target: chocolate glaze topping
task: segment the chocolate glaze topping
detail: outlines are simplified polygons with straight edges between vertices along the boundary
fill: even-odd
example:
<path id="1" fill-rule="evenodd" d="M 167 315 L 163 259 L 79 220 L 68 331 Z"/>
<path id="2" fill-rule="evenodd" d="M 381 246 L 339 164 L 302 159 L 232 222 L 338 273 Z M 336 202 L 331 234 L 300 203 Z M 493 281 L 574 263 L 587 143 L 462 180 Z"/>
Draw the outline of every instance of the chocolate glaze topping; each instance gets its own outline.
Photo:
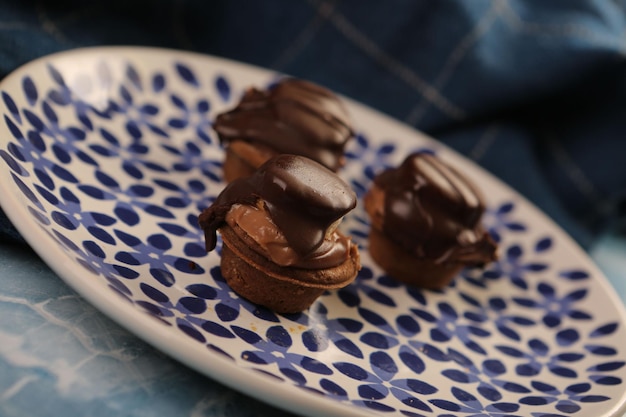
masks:
<path id="1" fill-rule="evenodd" d="M 310 82 L 294 79 L 285 79 L 266 91 L 262 91 L 252 88 L 246 91 L 240 103 L 231 111 L 218 115 L 213 126 L 223 145 L 234 140 L 244 140 L 252 143 L 257 142 L 267 146 L 279 153 L 302 155 L 317 161 L 335 172 L 344 164 L 344 147 L 353 134 L 348 115 L 340 100 L 331 91 Z"/>
<path id="2" fill-rule="evenodd" d="M 327 229 L 356 206 L 356 196 L 349 186 L 334 173 L 313 160 L 299 156 L 284 154 L 271 159 L 264 164 L 250 177 L 237 179 L 227 185 L 212 205 L 200 214 L 199 223 L 205 232 L 207 252 L 213 250 L 216 243 L 216 230 L 225 225 L 226 214 L 234 204 L 257 205 L 258 201 L 262 200 L 271 219 L 281 231 L 292 249 L 303 258 L 302 266 L 324 268 L 340 264 L 348 258 L 349 238 L 325 239 Z"/>
<path id="3" fill-rule="evenodd" d="M 477 264 L 485 263 L 494 259 L 496 245 L 479 223 L 484 210 L 484 205 L 480 192 L 468 179 L 436 157 L 427 153 L 415 153 L 408 156 L 398 168 L 386 170 L 375 178 L 374 183 L 383 190 L 385 194 L 383 228 L 384 233 L 403 247 L 421 257 L 426 257 L 441 261 L 454 260 Z"/>

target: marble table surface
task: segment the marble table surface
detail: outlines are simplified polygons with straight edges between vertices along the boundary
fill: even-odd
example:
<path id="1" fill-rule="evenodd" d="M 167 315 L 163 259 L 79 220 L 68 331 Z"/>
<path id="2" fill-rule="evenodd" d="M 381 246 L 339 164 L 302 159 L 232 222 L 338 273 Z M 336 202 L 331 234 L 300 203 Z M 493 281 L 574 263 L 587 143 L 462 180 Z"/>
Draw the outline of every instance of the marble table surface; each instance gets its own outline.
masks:
<path id="1" fill-rule="evenodd" d="M 154 349 L 100 313 L 72 290 L 25 245 L 2 243 L 0 247 L 0 416 L 7 417 L 74 415 L 100 417 L 117 416 L 178 416 L 201 417 L 224 416 L 293 416 L 233 390 L 190 369 Z M 590 250 L 590 255 L 605 273 L 625 303 L 626 295 L 626 239 L 608 235 Z"/>

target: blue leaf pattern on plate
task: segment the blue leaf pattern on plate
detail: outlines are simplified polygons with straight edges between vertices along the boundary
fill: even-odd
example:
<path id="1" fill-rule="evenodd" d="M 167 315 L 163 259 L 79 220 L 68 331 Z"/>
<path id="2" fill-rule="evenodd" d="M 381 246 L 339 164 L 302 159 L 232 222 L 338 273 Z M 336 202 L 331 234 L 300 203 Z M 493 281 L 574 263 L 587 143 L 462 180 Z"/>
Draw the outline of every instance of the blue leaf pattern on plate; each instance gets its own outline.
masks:
<path id="1" fill-rule="evenodd" d="M 207 254 L 196 215 L 211 203 L 222 188 L 222 151 L 210 126 L 216 112 L 241 94 L 224 73 L 203 74 L 182 59 L 149 73 L 129 62 L 117 81 L 107 63 L 100 63 L 96 72 L 76 75 L 92 86 L 79 91 L 54 64 L 47 65 L 47 88 L 34 77 L 25 76 L 18 91 L 2 91 L 3 120 L 10 137 L 0 153 L 17 191 L 25 197 L 26 213 L 92 279 L 101 279 L 109 289 L 185 337 L 191 343 L 199 343 L 228 360 L 272 377 L 272 383 L 291 384 L 325 397 L 384 414 L 393 411 L 409 416 L 512 416 L 585 415 L 585 405 L 610 401 L 605 388 L 623 386 L 623 345 L 615 342 L 624 330 L 619 322 L 602 322 L 588 306 L 590 272 L 574 263 L 566 267 L 552 262 L 552 255 L 559 250 L 559 240 L 526 222 L 522 205 L 511 196 L 489 206 L 484 219 L 485 227 L 500 244 L 500 259 L 483 270 L 467 269 L 444 291 L 426 291 L 401 285 L 380 271 L 366 256 L 356 282 L 341 290 L 325 293 L 308 311 L 293 315 L 277 315 L 236 296 L 225 282 L 215 260 L 222 248 L 218 240 L 217 253 Z M 359 132 L 346 153 L 348 168 L 343 174 L 361 198 L 377 173 L 399 161 L 402 151 L 392 138 L 381 140 L 369 132 Z M 370 221 L 360 207 L 346 220 L 347 231 L 365 252 Z M 113 83 L 112 93 L 97 106 L 85 97 Z M 440 152 L 439 147 L 418 145 L 410 151 Z M 430 380 L 433 375 L 453 384 L 441 387 Z M 319 360 L 320 354 L 335 355 L 331 364 Z"/>

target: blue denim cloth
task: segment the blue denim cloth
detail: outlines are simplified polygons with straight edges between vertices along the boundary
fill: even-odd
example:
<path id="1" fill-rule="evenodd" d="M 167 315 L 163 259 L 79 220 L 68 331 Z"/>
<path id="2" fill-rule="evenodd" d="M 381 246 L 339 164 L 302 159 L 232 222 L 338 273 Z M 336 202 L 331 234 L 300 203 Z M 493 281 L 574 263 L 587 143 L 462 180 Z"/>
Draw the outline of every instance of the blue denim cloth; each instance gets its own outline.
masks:
<path id="1" fill-rule="evenodd" d="M 0 78 L 31 59 L 62 50 L 93 45 L 147 45 L 191 50 L 236 59 L 313 80 L 420 129 L 465 154 L 525 195 L 568 231 L 585 248 L 602 230 L 618 227 L 625 217 L 626 179 L 626 141 L 621 140 L 626 130 L 626 68 L 624 35 L 626 28 L 626 1 L 597 0 L 506 1 L 502 0 L 398 0 L 391 2 L 367 0 L 325 1 L 268 0 L 261 2 L 235 1 L 152 0 L 62 1 L 0 1 Z M 0 226 L 6 239 L 20 239 L 7 221 L 0 219 Z"/>

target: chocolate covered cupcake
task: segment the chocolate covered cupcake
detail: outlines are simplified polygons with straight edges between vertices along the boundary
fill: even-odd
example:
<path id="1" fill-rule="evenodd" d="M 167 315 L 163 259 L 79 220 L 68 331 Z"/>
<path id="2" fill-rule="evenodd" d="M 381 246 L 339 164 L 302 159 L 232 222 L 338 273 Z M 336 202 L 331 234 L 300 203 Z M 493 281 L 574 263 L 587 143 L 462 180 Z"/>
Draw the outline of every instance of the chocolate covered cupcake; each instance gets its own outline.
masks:
<path id="1" fill-rule="evenodd" d="M 408 156 L 399 167 L 385 170 L 375 177 L 373 184 L 365 197 L 365 209 L 371 218 L 371 229 L 369 239 L 369 252 L 375 262 L 391 276 L 408 284 L 431 289 L 442 289 L 466 266 L 482 266 L 496 259 L 496 244 L 480 223 L 485 208 L 482 197 L 478 189 L 471 181 L 437 157 L 428 153 L 415 153 Z"/>
<path id="2" fill-rule="evenodd" d="M 229 182 L 239 177 L 250 175 L 268 159 L 279 154 L 292 154 L 305 156 L 316 161 L 336 173 L 345 163 L 344 150 L 347 142 L 354 135 L 347 111 L 338 97 L 329 90 L 310 82 L 287 77 L 264 92 L 253 87 L 246 91 L 239 104 L 233 109 L 217 116 L 213 127 L 226 151 L 226 156 L 223 167 L 225 180 Z"/>
<path id="3" fill-rule="evenodd" d="M 306 309 L 326 290 L 344 287 L 354 280 L 361 265 L 356 245 L 336 228 L 343 217 L 356 206 L 356 195 L 337 175 L 320 164 L 305 157 L 285 154 L 269 159 L 251 176 L 237 179 L 227 185 L 212 205 L 200 214 L 199 223 L 205 234 L 207 252 L 215 248 L 218 229 L 223 241 L 221 264 L 222 275 L 233 290 L 246 299 L 280 313 L 294 313 Z"/>

